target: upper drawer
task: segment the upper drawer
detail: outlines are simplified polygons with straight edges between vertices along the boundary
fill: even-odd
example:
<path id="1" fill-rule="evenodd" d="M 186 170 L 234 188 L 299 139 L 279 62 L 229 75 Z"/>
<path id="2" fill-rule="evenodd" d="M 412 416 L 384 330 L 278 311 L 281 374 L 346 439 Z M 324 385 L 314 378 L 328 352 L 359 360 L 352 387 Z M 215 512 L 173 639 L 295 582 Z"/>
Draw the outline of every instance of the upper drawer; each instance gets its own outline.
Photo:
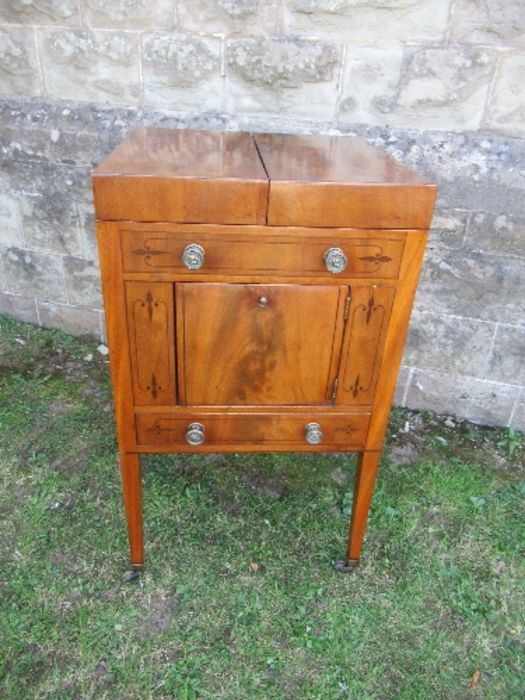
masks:
<path id="1" fill-rule="evenodd" d="M 378 231 L 376 236 L 362 231 L 348 232 L 334 231 L 310 233 L 292 232 L 271 234 L 254 230 L 210 232 L 182 230 L 178 231 L 147 229 L 123 229 L 121 235 L 124 272 L 168 272 L 180 274 L 211 273 L 232 276 L 260 275 L 313 276 L 332 276 L 329 269 L 330 257 L 325 254 L 332 249 L 338 250 L 332 254 L 337 262 L 346 259 L 345 269 L 332 275 L 337 278 L 356 277 L 370 277 L 392 279 L 398 278 L 404 246 L 403 236 Z M 202 263 L 192 271 L 184 265 L 184 250 L 193 243 L 199 246 L 202 252 Z"/>

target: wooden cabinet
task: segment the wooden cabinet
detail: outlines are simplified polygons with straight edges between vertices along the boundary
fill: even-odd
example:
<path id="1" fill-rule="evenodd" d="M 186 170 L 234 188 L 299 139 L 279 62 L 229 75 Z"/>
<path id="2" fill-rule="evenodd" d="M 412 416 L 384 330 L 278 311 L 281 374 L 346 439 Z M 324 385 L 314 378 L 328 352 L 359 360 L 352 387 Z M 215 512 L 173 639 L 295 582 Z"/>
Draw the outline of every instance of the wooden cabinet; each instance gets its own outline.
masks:
<path id="1" fill-rule="evenodd" d="M 150 452 L 341 451 L 359 452 L 347 554 L 339 568 L 344 571 L 358 561 L 378 464 L 435 197 L 435 187 L 358 138 L 219 133 L 186 130 L 136 129 L 96 170 L 93 176 L 99 247 L 123 484 L 133 567 L 144 563 L 140 487 L 140 453 Z"/>

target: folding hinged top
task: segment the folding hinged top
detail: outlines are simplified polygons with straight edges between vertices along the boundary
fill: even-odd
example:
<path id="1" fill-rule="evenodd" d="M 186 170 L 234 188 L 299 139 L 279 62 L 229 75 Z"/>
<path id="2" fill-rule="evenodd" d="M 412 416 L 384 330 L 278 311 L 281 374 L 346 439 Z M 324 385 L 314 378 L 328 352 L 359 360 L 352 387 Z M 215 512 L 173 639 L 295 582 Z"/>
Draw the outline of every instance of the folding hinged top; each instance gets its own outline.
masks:
<path id="1" fill-rule="evenodd" d="M 93 173 L 93 184 L 97 217 L 102 220 L 160 221 L 189 223 L 256 224 L 279 226 L 427 229 L 429 225 L 437 189 L 415 172 L 398 163 L 363 139 L 344 136 L 306 136 L 199 131 L 183 129 L 138 128 L 114 150 Z"/>

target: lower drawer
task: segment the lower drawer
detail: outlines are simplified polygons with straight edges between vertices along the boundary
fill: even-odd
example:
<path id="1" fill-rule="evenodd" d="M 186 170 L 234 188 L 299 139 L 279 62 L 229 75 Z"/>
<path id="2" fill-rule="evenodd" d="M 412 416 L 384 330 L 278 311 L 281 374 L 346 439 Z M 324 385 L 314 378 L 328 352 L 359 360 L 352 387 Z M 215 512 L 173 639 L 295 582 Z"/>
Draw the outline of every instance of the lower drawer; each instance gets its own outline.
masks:
<path id="1" fill-rule="evenodd" d="M 179 451 L 311 451 L 350 451 L 360 449 L 365 445 L 370 417 L 367 413 L 345 414 L 313 411 L 308 413 L 224 413 L 200 412 L 180 414 L 162 414 L 158 413 L 136 414 L 136 433 L 138 445 L 148 447 L 154 446 Z"/>

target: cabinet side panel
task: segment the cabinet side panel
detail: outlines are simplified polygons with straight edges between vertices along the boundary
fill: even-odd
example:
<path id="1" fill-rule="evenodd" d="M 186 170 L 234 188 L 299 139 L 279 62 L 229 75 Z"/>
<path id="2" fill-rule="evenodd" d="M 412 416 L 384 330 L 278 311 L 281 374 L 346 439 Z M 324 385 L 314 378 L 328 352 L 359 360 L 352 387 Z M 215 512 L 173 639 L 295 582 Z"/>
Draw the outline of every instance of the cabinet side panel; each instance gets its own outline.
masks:
<path id="1" fill-rule="evenodd" d="M 135 405 L 167 405 L 176 403 L 176 390 L 174 352 L 174 321 L 173 284 L 160 282 L 126 282 L 126 298 L 130 355 Z"/>
<path id="2" fill-rule="evenodd" d="M 131 370 L 129 360 L 129 353 L 124 286 L 122 275 L 120 247 L 120 234 L 118 225 L 110 222 L 97 222 L 97 235 L 101 278 L 105 312 L 105 318 L 110 354 L 109 354 L 118 443 L 121 451 L 131 450 L 135 444 L 135 430 L 133 408 Z"/>
<path id="3" fill-rule="evenodd" d="M 396 293 L 384 346 L 375 399 L 367 443 L 367 449 L 382 449 L 384 437 L 388 420 L 408 330 L 409 322 L 418 281 L 422 265 L 424 252 L 427 239 L 427 232 L 411 233 L 407 240 L 400 273 L 400 282 L 397 287 Z"/>

